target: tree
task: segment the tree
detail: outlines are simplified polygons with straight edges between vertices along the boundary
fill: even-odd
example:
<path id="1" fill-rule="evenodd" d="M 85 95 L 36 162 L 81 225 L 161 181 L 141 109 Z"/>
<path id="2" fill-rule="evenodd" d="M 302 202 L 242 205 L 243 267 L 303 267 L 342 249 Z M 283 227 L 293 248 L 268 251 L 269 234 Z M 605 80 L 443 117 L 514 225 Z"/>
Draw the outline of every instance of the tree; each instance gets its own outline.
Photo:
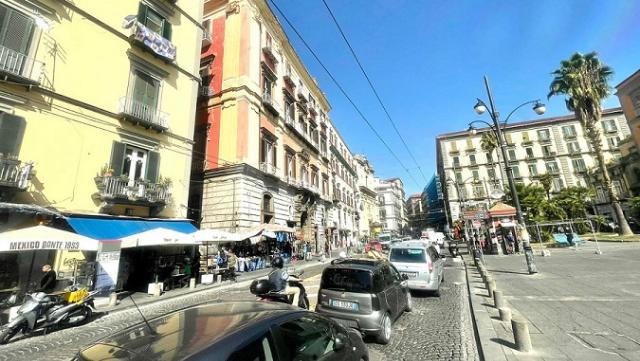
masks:
<path id="1" fill-rule="evenodd" d="M 553 181 L 553 176 L 549 173 L 545 173 L 540 176 L 539 181 L 541 185 L 545 191 L 547 198 L 547 200 L 550 200 L 550 193 Z"/>
<path id="2" fill-rule="evenodd" d="M 572 187 L 568 187 L 561 190 L 554 198 L 557 203 L 566 213 L 568 217 L 573 219 L 580 218 L 586 218 L 589 205 L 587 200 L 595 196 L 595 191 L 592 189 L 583 187 L 576 186 Z"/>
<path id="3" fill-rule="evenodd" d="M 551 83 L 548 98 L 553 96 L 564 95 L 567 109 L 575 113 L 576 118 L 580 121 L 586 133 L 589 142 L 596 156 L 598 165 L 603 178 L 603 185 L 608 192 L 610 205 L 615 213 L 622 235 L 628 235 L 633 234 L 626 219 L 618 198 L 615 192 L 605 163 L 600 132 L 598 125 L 601 118 L 601 103 L 610 93 L 610 87 L 608 82 L 613 73 L 612 69 L 601 62 L 594 51 L 585 55 L 578 53 L 573 54 L 568 60 L 561 61 L 560 67 L 552 73 L 554 77 Z"/>
<path id="4" fill-rule="evenodd" d="M 485 151 L 489 153 L 493 152 L 498 146 L 498 143 L 495 135 L 493 132 L 489 131 L 482 134 L 481 141 L 481 148 Z"/>

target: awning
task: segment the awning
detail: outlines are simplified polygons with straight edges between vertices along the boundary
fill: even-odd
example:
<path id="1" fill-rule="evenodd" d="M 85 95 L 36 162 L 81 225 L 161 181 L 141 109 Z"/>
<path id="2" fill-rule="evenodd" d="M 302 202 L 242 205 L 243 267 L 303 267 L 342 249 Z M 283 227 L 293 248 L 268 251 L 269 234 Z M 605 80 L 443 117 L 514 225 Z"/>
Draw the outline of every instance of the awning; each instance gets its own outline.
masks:
<path id="1" fill-rule="evenodd" d="M 198 243 L 187 234 L 164 228 L 154 228 L 156 229 L 149 230 L 122 238 L 121 248 L 126 248 L 150 246 L 160 246 L 183 245 L 193 245 Z"/>
<path id="2" fill-rule="evenodd" d="M 204 229 L 190 234 L 189 236 L 193 238 L 195 241 L 203 243 L 220 242 L 236 242 L 244 240 L 253 237 L 260 232 L 255 232 L 233 233 L 220 230 L 212 229 Z"/>
<path id="3" fill-rule="evenodd" d="M 77 233 L 88 237 L 100 240 L 118 240 L 131 235 L 159 228 L 164 228 L 183 233 L 192 233 L 198 230 L 189 220 L 181 219 L 174 220 L 170 219 L 154 220 L 156 219 L 143 219 L 112 217 L 96 217 L 69 215 L 67 221 Z"/>
<path id="4" fill-rule="evenodd" d="M 70 232 L 41 225 L 31 227 L 0 233 L 0 252 L 14 252 L 38 250 L 76 250 L 97 251 L 98 247 L 98 241 L 94 239 Z"/>

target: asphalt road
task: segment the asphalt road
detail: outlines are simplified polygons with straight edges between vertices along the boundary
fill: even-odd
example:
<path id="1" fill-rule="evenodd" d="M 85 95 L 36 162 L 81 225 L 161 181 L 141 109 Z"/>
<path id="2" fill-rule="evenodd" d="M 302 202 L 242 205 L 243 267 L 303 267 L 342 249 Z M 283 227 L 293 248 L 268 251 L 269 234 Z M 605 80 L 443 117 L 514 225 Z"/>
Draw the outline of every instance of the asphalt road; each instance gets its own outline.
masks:
<path id="1" fill-rule="evenodd" d="M 373 340 L 367 340 L 373 360 L 478 360 L 468 304 L 467 291 L 462 263 L 456 263 L 448 259 L 445 271 L 445 281 L 442 285 L 440 298 L 425 294 L 413 294 L 414 312 L 403 314 L 394 324 L 391 344 L 385 346 L 376 344 Z M 39 360 L 62 360 L 69 359 L 81 348 L 119 330 L 141 322 L 140 314 L 134 308 L 105 315 L 84 326 L 62 330 L 43 335 L 37 335 L 15 341 L 0 347 L 0 361 Z M 252 300 L 256 298 L 248 292 L 248 282 L 242 282 L 233 288 L 206 290 L 196 293 L 164 300 L 141 306 L 142 311 L 146 317 L 151 318 L 165 314 L 179 308 L 216 300 Z M 315 307 L 322 266 L 305 269 L 304 279 L 312 309 Z"/>

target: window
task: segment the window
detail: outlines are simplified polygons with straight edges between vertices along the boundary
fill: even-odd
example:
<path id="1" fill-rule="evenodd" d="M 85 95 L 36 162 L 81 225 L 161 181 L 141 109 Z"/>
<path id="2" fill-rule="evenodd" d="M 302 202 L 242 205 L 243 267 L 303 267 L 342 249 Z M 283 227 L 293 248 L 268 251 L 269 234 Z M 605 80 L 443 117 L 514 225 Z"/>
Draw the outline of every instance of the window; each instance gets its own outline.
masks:
<path id="1" fill-rule="evenodd" d="M 472 140 L 468 138 L 466 141 L 466 146 L 468 150 L 473 150 L 474 148 Z"/>
<path id="2" fill-rule="evenodd" d="M 286 176 L 290 179 L 295 179 L 296 174 L 295 173 L 296 166 L 295 155 L 292 151 L 287 151 L 285 154 L 285 170 Z"/>
<path id="3" fill-rule="evenodd" d="M 411 249 L 413 248 L 392 248 L 390 256 L 390 262 L 417 263 L 426 263 L 426 254 L 425 249 L 419 248 Z"/>
<path id="4" fill-rule="evenodd" d="M 457 141 L 456 143 L 455 141 L 451 143 L 451 152 L 459 151 L 458 150 L 457 145 Z"/>
<path id="5" fill-rule="evenodd" d="M 602 121 L 602 125 L 605 132 L 609 133 L 613 133 L 617 132 L 617 128 L 616 121 L 615 119 L 607 119 Z"/>
<path id="6" fill-rule="evenodd" d="M 479 172 L 477 170 L 473 170 L 472 173 L 473 179 L 475 180 L 479 180 Z"/>
<path id="7" fill-rule="evenodd" d="M 513 176 L 514 178 L 518 178 L 521 177 L 519 170 L 519 167 L 517 166 L 512 166 Z"/>
<path id="8" fill-rule="evenodd" d="M 536 164 L 529 164 L 528 167 L 528 169 L 530 176 L 536 176 L 538 175 L 537 168 Z"/>
<path id="9" fill-rule="evenodd" d="M 525 143 L 530 142 L 529 135 L 527 131 L 526 131 L 522 133 L 522 142 Z"/>
<path id="10" fill-rule="evenodd" d="M 150 30 L 160 35 L 166 39 L 171 41 L 171 25 L 168 20 L 147 5 L 140 2 L 139 6 L 138 17 L 138 21 Z"/>
<path id="11" fill-rule="evenodd" d="M 470 165 L 476 165 L 476 158 L 474 154 L 469 155 Z"/>
<path id="12" fill-rule="evenodd" d="M 323 174 L 322 177 L 322 194 L 324 195 L 328 195 L 329 186 L 328 181 L 328 176 L 325 174 Z"/>
<path id="13" fill-rule="evenodd" d="M 510 161 L 515 161 L 516 159 L 516 153 L 514 149 L 509 149 L 508 152 L 508 157 Z"/>
<path id="14" fill-rule="evenodd" d="M 302 164 L 301 167 L 300 171 L 301 177 L 301 181 L 308 184 L 309 178 L 308 171 L 305 164 Z"/>
<path id="15" fill-rule="evenodd" d="M 319 187 L 319 176 L 317 168 L 316 169 L 313 165 L 311 168 L 311 181 L 313 186 L 318 187 Z"/>
<path id="16" fill-rule="evenodd" d="M 263 100 L 267 101 L 272 104 L 272 95 L 273 83 L 272 79 L 265 74 L 263 74 L 262 79 L 262 92 Z"/>
<path id="17" fill-rule="evenodd" d="M 331 324 L 327 321 L 315 315 L 307 314 L 298 319 L 286 322 L 278 326 L 276 330 L 280 335 L 287 347 L 283 349 L 284 356 L 283 359 L 288 360 L 317 360 L 324 359 L 326 355 L 334 353 L 333 348 L 334 343 L 333 338 L 334 331 Z"/>
<path id="18" fill-rule="evenodd" d="M 617 149 L 619 145 L 620 141 L 620 138 L 617 136 L 613 136 L 615 137 L 609 137 L 608 136 L 607 141 L 609 148 L 610 149 Z"/>
<path id="19" fill-rule="evenodd" d="M 462 181 L 462 173 L 460 172 L 456 172 L 455 174 L 456 182 L 461 183 Z"/>
<path id="20" fill-rule="evenodd" d="M 541 141 L 549 141 L 550 139 L 550 133 L 548 129 L 537 130 L 538 140 Z"/>
<path id="21" fill-rule="evenodd" d="M 264 194 L 262 200 L 262 222 L 265 223 L 271 223 L 271 222 L 274 218 L 274 210 L 273 199 L 272 195 L 268 194 Z"/>
<path id="22" fill-rule="evenodd" d="M 285 121 L 288 123 L 294 123 L 295 115 L 295 109 L 294 102 L 287 96 L 284 97 L 285 109 Z"/>
<path id="23" fill-rule="evenodd" d="M 512 137 L 511 134 L 504 134 L 505 140 L 507 145 L 512 145 L 513 143 Z"/>
<path id="24" fill-rule="evenodd" d="M 132 96 L 134 103 L 131 110 L 134 114 L 131 114 L 143 119 L 154 114 L 153 110 L 157 109 L 160 87 L 160 80 L 136 68 L 133 72 L 133 85 Z"/>
<path id="25" fill-rule="evenodd" d="M 546 165 L 547 172 L 551 174 L 555 174 L 559 173 L 559 169 L 557 163 L 558 162 L 552 161 L 548 162 L 546 162 L 545 167 Z"/>
<path id="26" fill-rule="evenodd" d="M 568 142 L 567 145 L 568 150 L 570 154 L 573 154 L 580 153 L 580 147 L 578 142 L 576 141 L 572 141 L 574 142 Z"/>
<path id="27" fill-rule="evenodd" d="M 496 174 L 495 169 L 491 169 L 493 168 L 487 170 L 487 171 L 489 179 L 494 179 L 496 178 Z"/>
<path id="28" fill-rule="evenodd" d="M 493 160 L 492 153 L 486 153 L 486 158 L 488 163 L 493 163 Z"/>
<path id="29" fill-rule="evenodd" d="M 529 159 L 535 158 L 534 157 L 533 149 L 531 147 L 527 147 L 526 149 L 525 147 L 526 157 Z"/>
<path id="30" fill-rule="evenodd" d="M 111 164 L 114 170 L 114 176 L 127 176 L 131 185 L 136 180 L 147 180 L 151 182 L 156 182 L 158 177 L 159 163 L 159 153 L 118 142 L 114 142 L 112 147 Z"/>
<path id="31" fill-rule="evenodd" d="M 459 156 L 454 156 L 453 159 L 453 166 L 455 167 L 459 167 L 460 165 L 460 163 Z"/>
<path id="32" fill-rule="evenodd" d="M 578 158 L 576 159 L 572 159 L 572 165 L 575 172 L 582 172 L 586 171 L 586 166 L 584 161 L 582 158 Z"/>
<path id="33" fill-rule="evenodd" d="M 550 145 L 546 145 L 542 147 L 543 155 L 544 157 L 548 157 L 556 155 L 554 154 L 556 153 L 552 151 L 552 147 Z"/>
<path id="34" fill-rule="evenodd" d="M 564 126 L 562 127 L 562 131 L 564 138 L 572 138 L 576 137 L 576 130 L 574 125 L 567 125 L 569 126 Z"/>
<path id="35" fill-rule="evenodd" d="M 252 342 L 248 345 L 236 351 L 230 356 L 229 361 L 243 361 L 247 360 L 256 361 L 274 361 L 274 356 L 272 352 L 272 344 L 267 337 L 262 337 Z"/>
<path id="36" fill-rule="evenodd" d="M 261 135 L 260 144 L 261 144 L 260 151 L 260 162 L 268 167 L 265 169 L 261 169 L 270 173 L 275 173 L 276 159 L 276 140 L 274 136 L 270 134 L 265 131 L 263 131 Z"/>
<path id="37" fill-rule="evenodd" d="M 22 71 L 26 64 L 24 64 L 25 60 L 22 55 L 27 55 L 35 27 L 35 23 L 34 19 L 1 3 L 0 6 L 0 43 L 3 47 L 11 50 L 17 53 L 9 52 L 0 56 L 0 65 L 2 69 L 9 69 L 18 66 L 18 73 L 22 75 Z"/>
<path id="38" fill-rule="evenodd" d="M 561 178 L 557 177 L 558 178 L 553 178 L 552 184 L 552 188 L 554 192 L 559 192 L 563 187 L 563 182 Z"/>
<path id="39" fill-rule="evenodd" d="M 612 180 L 612 182 L 611 182 L 614 189 L 615 194 L 619 197 L 625 197 L 625 193 L 621 183 L 619 180 Z"/>
<path id="40" fill-rule="evenodd" d="M 484 189 L 483 185 L 477 185 L 477 184 L 473 186 L 473 191 L 475 198 L 484 197 Z"/>

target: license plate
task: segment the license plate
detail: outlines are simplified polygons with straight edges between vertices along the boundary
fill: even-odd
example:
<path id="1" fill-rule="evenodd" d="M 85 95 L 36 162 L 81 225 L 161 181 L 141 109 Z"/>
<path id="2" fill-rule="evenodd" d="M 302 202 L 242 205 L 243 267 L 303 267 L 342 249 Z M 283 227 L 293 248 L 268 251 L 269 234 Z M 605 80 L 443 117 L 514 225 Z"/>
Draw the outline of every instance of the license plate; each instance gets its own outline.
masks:
<path id="1" fill-rule="evenodd" d="M 348 310 L 357 311 L 358 309 L 358 304 L 353 302 L 338 300 L 331 299 L 330 302 L 331 306 L 338 308 L 346 309 Z"/>
<path id="2" fill-rule="evenodd" d="M 415 278 L 417 277 L 417 273 L 415 272 L 402 272 L 402 274 L 407 276 L 409 278 Z"/>

